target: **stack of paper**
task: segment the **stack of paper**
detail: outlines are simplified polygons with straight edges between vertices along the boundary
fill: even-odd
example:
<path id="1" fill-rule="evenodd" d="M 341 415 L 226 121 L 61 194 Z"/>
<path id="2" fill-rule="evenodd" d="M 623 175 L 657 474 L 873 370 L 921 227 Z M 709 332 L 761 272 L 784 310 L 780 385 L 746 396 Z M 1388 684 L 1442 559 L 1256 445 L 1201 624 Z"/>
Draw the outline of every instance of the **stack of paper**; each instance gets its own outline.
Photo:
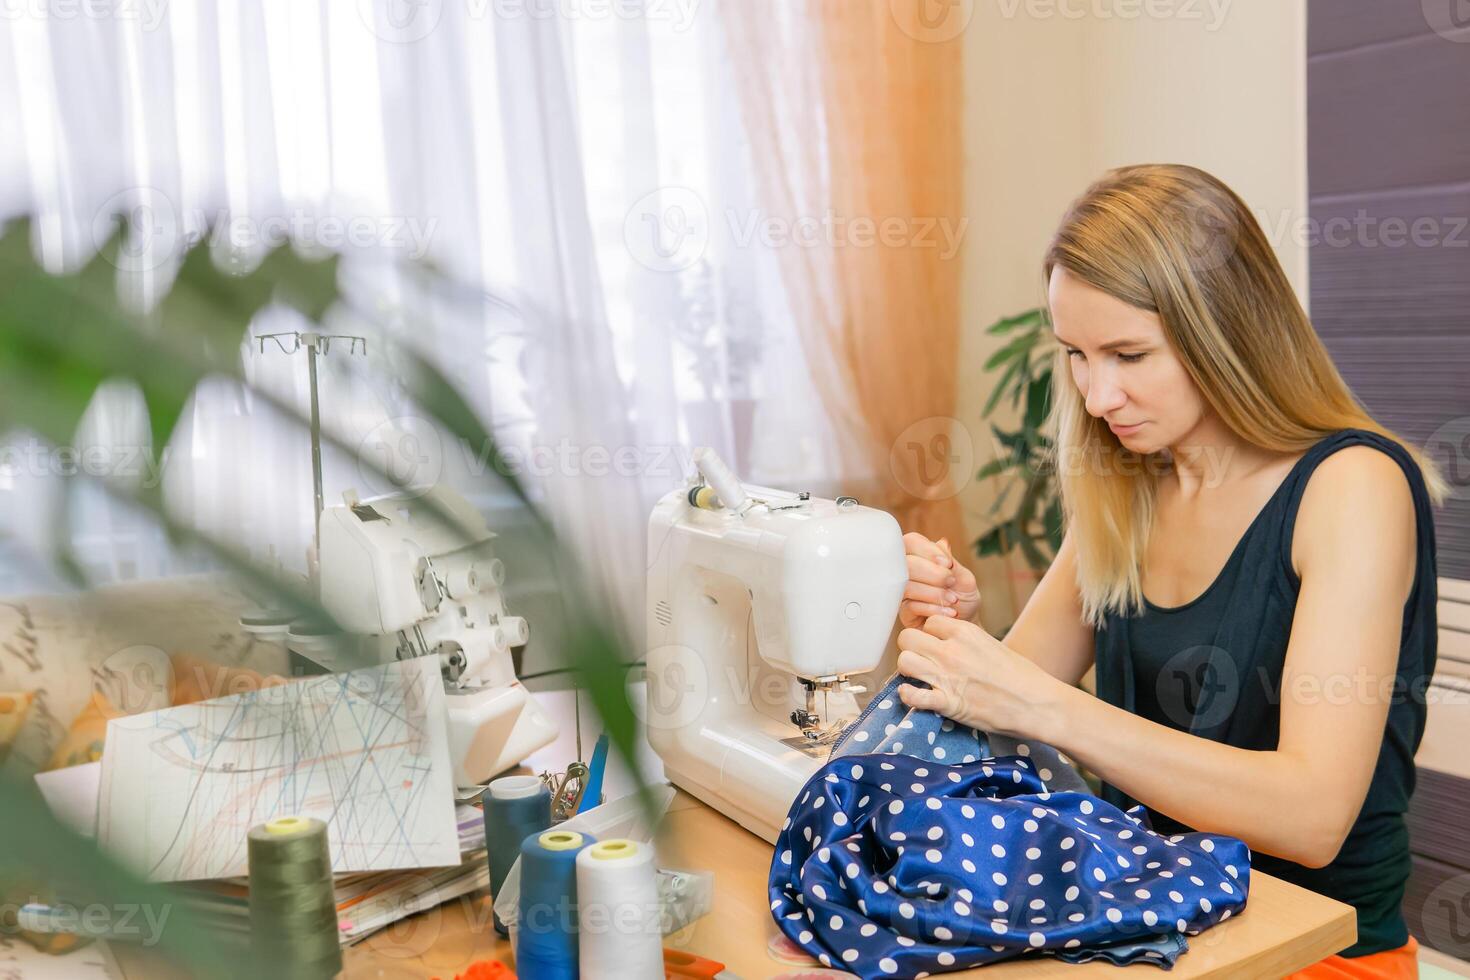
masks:
<path id="1" fill-rule="evenodd" d="M 249 930 L 246 833 L 254 825 L 285 815 L 314 816 L 327 821 L 343 944 L 350 944 L 401 918 L 489 886 L 482 815 L 478 807 L 456 803 L 445 728 L 444 692 L 437 662 L 423 657 L 110 721 L 102 763 L 38 775 L 43 792 L 58 816 L 154 880 L 185 882 L 186 899 L 208 920 L 231 931 Z"/>
<path id="2" fill-rule="evenodd" d="M 155 881 L 179 881 L 244 876 L 249 828 L 280 816 L 316 817 L 326 821 L 335 873 L 457 865 L 460 857 L 454 811 L 454 789 L 445 728 L 444 694 L 438 663 L 434 658 L 418 658 L 341 674 L 327 675 L 232 696 L 115 719 L 109 723 L 102 762 L 97 835 L 101 845 Z"/>
<path id="3" fill-rule="evenodd" d="M 401 919 L 489 886 L 488 862 L 484 846 L 483 816 L 479 808 L 462 803 L 457 810 L 462 861 L 455 866 L 416 872 L 394 871 L 336 876 L 335 887 L 342 945 L 350 945 Z M 219 928 L 248 931 L 248 878 L 189 883 L 186 898 L 195 911 Z"/>

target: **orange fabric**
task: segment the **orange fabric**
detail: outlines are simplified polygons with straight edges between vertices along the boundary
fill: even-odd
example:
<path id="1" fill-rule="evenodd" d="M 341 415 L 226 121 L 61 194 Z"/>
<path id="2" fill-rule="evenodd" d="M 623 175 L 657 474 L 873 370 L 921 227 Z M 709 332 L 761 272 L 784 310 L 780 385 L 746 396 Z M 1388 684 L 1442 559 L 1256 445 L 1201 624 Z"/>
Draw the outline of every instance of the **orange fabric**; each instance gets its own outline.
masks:
<path id="1" fill-rule="evenodd" d="M 1417 956 L 1419 944 L 1412 935 L 1407 942 L 1401 947 L 1351 959 L 1333 955 L 1289 976 L 1288 980 L 1416 980 L 1419 976 Z"/>
<path id="2" fill-rule="evenodd" d="M 198 657 L 186 654 L 176 654 L 172 657 L 173 681 L 171 689 L 171 704 L 177 706 L 215 698 L 230 696 L 250 691 L 289 683 L 291 679 L 277 675 L 263 675 L 247 668 L 235 668 L 219 665 Z"/>
<path id="3" fill-rule="evenodd" d="M 83 710 L 73 720 L 67 732 L 55 748 L 45 769 L 58 769 L 98 761 L 101 757 L 107 724 L 110 719 L 123 716 L 125 712 L 118 710 L 103 694 L 94 692 Z"/>
<path id="4" fill-rule="evenodd" d="M 467 971 L 456 975 L 455 980 L 516 980 L 516 975 L 508 966 L 497 960 L 484 960 L 473 963 Z"/>
<path id="5" fill-rule="evenodd" d="M 956 493 L 973 477 L 972 434 L 956 419 L 960 330 L 960 242 L 968 225 L 963 213 L 963 32 L 923 21 L 917 6 L 881 0 L 748 0 L 720 6 L 763 204 L 777 217 L 805 223 L 831 217 L 836 223 L 833 233 L 776 251 L 815 388 L 838 429 L 838 453 L 860 461 L 877 482 L 846 482 L 842 491 L 893 514 L 903 529 L 956 543 L 969 542 Z M 957 559 L 973 566 L 971 548 L 957 546 Z"/>
<path id="6" fill-rule="evenodd" d="M 4 761 L 12 744 L 22 731 L 35 699 L 34 692 L 0 693 L 0 762 Z"/>
<path id="7" fill-rule="evenodd" d="M 291 679 L 274 675 L 266 676 L 250 669 L 222 666 L 188 654 L 176 654 L 171 658 L 170 704 L 176 706 L 286 683 Z M 103 694 L 94 692 L 85 708 L 72 722 L 67 732 L 53 752 L 45 769 L 57 769 L 100 760 L 108 720 L 130 713 L 117 707 Z"/>

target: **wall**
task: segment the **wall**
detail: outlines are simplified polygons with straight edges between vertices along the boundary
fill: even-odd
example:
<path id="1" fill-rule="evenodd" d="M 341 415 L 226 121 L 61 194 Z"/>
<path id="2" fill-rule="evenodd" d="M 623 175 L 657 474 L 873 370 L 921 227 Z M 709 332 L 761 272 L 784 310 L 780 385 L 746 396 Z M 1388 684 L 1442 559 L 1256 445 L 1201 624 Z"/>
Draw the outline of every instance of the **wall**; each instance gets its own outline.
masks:
<path id="1" fill-rule="evenodd" d="M 1305 0 L 1169 0 L 1130 3 L 1126 0 L 987 0 L 962 9 L 974 12 L 966 29 L 967 231 L 962 258 L 965 273 L 959 414 L 973 436 L 977 468 L 995 455 L 981 409 L 992 385 L 980 367 L 996 345 L 983 329 L 1000 316 L 1039 304 L 1045 298 L 1039 270 L 1042 250 L 1067 204 L 1106 168 L 1132 162 L 1181 162 L 1211 171 L 1239 192 L 1266 227 L 1290 278 L 1305 302 L 1307 267 L 1306 241 L 1297 233 L 1307 213 L 1305 97 Z M 983 623 L 994 631 L 1011 623 L 1034 582 L 1020 557 L 979 563 Z M 993 520 L 986 514 L 997 486 L 968 483 L 961 496 L 972 537 L 978 537 Z"/>
<path id="2" fill-rule="evenodd" d="M 1470 21 L 1454 22 L 1450 5 L 1387 5 L 1367 0 L 1312 0 L 1308 52 L 1312 289 L 1317 330 L 1346 380 L 1377 421 L 1435 456 L 1454 490 L 1435 515 L 1439 575 L 1470 580 L 1470 497 L 1465 454 L 1470 444 L 1470 229 L 1470 100 Z"/>

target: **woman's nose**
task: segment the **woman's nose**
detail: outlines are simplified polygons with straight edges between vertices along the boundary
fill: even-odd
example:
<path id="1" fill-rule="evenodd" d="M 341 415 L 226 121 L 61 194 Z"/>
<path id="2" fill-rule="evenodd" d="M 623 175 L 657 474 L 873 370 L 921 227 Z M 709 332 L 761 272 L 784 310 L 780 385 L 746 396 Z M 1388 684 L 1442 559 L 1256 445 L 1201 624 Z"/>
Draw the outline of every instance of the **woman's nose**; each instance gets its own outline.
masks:
<path id="1" fill-rule="evenodd" d="M 1123 390 L 1107 376 L 1107 372 L 1093 371 L 1090 377 L 1085 402 L 1085 407 L 1089 414 L 1095 417 L 1102 418 L 1120 408 L 1127 400 Z"/>

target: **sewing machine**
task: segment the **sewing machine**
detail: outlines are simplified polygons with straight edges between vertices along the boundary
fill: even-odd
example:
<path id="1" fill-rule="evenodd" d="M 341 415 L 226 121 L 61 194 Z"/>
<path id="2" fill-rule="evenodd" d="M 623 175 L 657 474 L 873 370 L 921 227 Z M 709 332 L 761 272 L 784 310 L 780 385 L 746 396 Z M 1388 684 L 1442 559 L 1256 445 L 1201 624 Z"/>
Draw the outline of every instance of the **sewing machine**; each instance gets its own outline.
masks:
<path id="1" fill-rule="evenodd" d="M 740 483 L 714 452 L 702 448 L 694 454 L 699 476 L 660 499 L 649 520 L 647 736 L 676 784 L 773 843 L 799 790 L 826 758 L 833 738 L 858 715 L 855 695 L 864 691 L 848 679 L 878 667 L 894 624 L 908 576 L 900 528 L 892 516 L 846 497 L 834 501 Z"/>
<path id="2" fill-rule="evenodd" d="M 348 490 L 341 505 L 322 509 L 319 534 L 319 579 L 322 605 L 357 643 L 345 645 L 324 636 L 316 644 L 292 631 L 292 649 L 332 671 L 416 656 L 435 656 L 441 661 L 447 699 L 449 744 L 458 787 L 470 791 L 555 739 L 558 728 L 515 676 L 511 648 L 524 645 L 530 636 L 525 619 L 507 614 L 501 590 L 505 568 L 489 546 L 494 536 L 479 513 L 464 498 L 438 485 L 417 497 L 391 495 L 365 500 Z M 431 500 L 467 533 L 457 533 L 428 508 Z"/>

